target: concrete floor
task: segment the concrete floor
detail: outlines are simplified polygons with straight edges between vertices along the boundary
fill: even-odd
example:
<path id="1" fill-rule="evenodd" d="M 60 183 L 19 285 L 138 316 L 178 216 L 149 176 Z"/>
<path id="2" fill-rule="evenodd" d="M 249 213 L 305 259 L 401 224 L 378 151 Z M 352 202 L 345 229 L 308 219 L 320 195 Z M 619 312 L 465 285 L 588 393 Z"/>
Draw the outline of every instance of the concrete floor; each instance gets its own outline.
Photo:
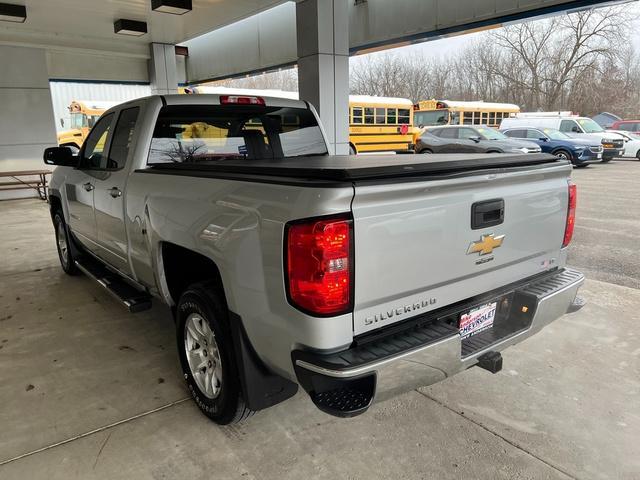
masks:
<path id="1" fill-rule="evenodd" d="M 171 317 L 164 307 L 131 316 L 87 277 L 65 277 L 58 265 L 46 204 L 36 200 L 0 202 L 0 479 L 159 479 L 163 478 L 216 479 L 371 479 L 376 478 L 441 479 L 640 479 L 640 345 L 636 328 L 640 321 L 640 290 L 589 279 L 581 293 L 590 303 L 581 311 L 558 321 L 540 334 L 504 352 L 504 370 L 495 376 L 476 368 L 441 383 L 373 406 L 366 415 L 343 421 L 321 413 L 301 394 L 237 426 L 220 428 L 206 420 L 189 399 L 179 371 Z M 640 278 L 636 252 L 628 237 L 638 238 L 640 196 L 633 187 L 640 169 L 640 162 L 617 162 L 575 172 L 580 191 L 578 226 L 570 260 L 596 277 L 637 286 Z"/>

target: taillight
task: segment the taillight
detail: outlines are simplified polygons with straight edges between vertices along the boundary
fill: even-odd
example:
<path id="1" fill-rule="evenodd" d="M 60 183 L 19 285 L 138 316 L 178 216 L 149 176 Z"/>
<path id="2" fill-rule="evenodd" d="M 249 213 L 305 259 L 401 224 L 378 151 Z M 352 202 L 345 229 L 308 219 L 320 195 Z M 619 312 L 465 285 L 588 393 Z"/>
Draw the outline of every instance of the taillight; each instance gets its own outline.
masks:
<path id="1" fill-rule="evenodd" d="M 247 105 L 259 105 L 264 106 L 265 102 L 263 98 L 255 96 L 224 95 L 220 96 L 220 102 L 222 105 L 226 104 Z"/>
<path id="2" fill-rule="evenodd" d="M 569 182 L 568 189 L 568 206 L 566 224 L 564 238 L 562 246 L 563 248 L 569 245 L 572 239 L 573 234 L 575 225 L 575 221 L 577 198 L 577 189 L 575 184 Z"/>
<path id="3" fill-rule="evenodd" d="M 352 310 L 353 262 L 352 240 L 353 234 L 351 217 L 328 218 L 326 217 L 288 224 L 286 230 L 286 281 L 287 293 L 290 303 L 298 309 L 316 316 L 326 316 L 346 313 Z"/>

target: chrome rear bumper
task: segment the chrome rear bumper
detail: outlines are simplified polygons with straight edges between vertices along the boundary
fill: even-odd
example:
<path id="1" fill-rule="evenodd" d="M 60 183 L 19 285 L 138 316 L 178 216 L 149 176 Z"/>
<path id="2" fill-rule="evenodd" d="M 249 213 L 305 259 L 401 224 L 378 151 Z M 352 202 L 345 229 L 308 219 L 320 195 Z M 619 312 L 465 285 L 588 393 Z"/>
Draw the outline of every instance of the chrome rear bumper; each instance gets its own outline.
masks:
<path id="1" fill-rule="evenodd" d="M 382 400 L 406 391 L 438 382 L 477 364 L 479 357 L 488 352 L 499 352 L 528 338 L 575 307 L 574 303 L 578 290 L 584 281 L 584 276 L 579 272 L 569 269 L 563 269 L 553 274 L 515 289 L 516 298 L 527 298 L 530 305 L 534 305 L 533 315 L 527 327 L 477 349 L 465 356 L 462 342 L 456 328 L 449 327 L 438 330 L 440 337 L 427 338 L 424 345 L 410 346 L 409 337 L 401 338 L 388 345 L 408 344 L 408 348 L 395 354 L 352 366 L 347 363 L 353 356 L 349 350 L 340 358 L 346 358 L 345 363 L 338 365 L 333 361 L 326 361 L 321 354 L 312 355 L 293 352 L 293 360 L 299 382 L 313 398 L 321 389 L 330 389 L 338 385 L 343 389 L 353 378 L 359 381 L 368 376 L 375 376 L 371 400 Z M 338 414 L 319 406 L 329 413 Z M 355 413 L 362 413 L 366 408 Z"/>

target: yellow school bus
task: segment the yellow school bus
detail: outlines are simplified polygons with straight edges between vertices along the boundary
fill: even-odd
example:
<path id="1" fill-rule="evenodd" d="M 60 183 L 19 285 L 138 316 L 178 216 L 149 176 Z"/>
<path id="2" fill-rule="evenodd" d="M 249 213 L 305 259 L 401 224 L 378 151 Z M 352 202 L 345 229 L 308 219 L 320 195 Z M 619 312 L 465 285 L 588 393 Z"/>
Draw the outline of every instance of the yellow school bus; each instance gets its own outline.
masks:
<path id="1" fill-rule="evenodd" d="M 68 146 L 73 148 L 80 149 L 90 130 L 102 114 L 107 110 L 119 102 L 95 101 L 85 101 L 72 101 L 68 108 L 70 113 L 70 130 L 63 131 L 57 134 L 58 145 L 63 146 Z"/>
<path id="2" fill-rule="evenodd" d="M 356 95 L 349 95 L 349 131 L 350 153 L 355 154 L 369 152 L 385 152 L 392 151 L 400 153 L 411 152 L 413 147 L 413 105 L 410 99 Z"/>
<path id="3" fill-rule="evenodd" d="M 414 125 L 419 128 L 431 126 L 452 124 L 453 125 L 483 125 L 498 128 L 503 118 L 508 118 L 520 112 L 519 106 L 505 103 L 494 103 L 479 101 L 474 102 L 441 100 L 427 100 L 421 101 L 414 105 Z"/>

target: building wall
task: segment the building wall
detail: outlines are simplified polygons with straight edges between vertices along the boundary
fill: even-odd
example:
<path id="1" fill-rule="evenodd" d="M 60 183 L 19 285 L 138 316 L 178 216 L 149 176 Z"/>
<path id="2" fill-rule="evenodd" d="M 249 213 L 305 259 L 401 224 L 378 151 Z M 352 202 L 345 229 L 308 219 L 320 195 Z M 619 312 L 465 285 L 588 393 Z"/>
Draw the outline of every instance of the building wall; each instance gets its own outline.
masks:
<path id="1" fill-rule="evenodd" d="M 25 170 L 43 167 L 42 154 L 44 148 L 56 145 L 56 135 L 47 68 L 45 50 L 41 49 L 9 46 L 0 46 L 0 65 L 3 65 L 3 72 L 0 76 L 0 145 L 0 171 L 17 170 Z"/>

